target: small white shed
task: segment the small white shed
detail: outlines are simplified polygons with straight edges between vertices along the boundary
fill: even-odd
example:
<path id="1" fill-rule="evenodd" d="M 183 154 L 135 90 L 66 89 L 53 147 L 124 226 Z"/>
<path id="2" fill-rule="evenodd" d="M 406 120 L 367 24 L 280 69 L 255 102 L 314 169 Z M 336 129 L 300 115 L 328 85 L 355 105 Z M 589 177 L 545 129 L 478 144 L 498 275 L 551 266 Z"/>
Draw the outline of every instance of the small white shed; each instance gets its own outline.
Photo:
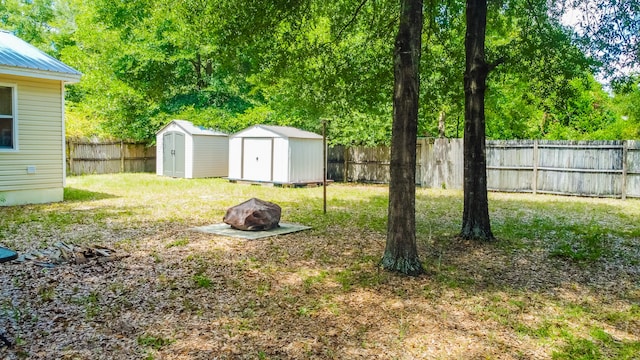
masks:
<path id="1" fill-rule="evenodd" d="M 191 122 L 184 120 L 174 120 L 158 131 L 156 137 L 156 174 L 165 176 L 185 178 L 224 177 L 228 176 L 229 144 L 229 138 L 227 134 L 195 126 Z"/>
<path id="2" fill-rule="evenodd" d="M 230 136 L 229 143 L 229 179 L 234 180 L 264 182 L 279 184 L 303 184 L 323 181 L 323 139 L 320 135 L 295 128 L 279 126 L 255 125 Z"/>

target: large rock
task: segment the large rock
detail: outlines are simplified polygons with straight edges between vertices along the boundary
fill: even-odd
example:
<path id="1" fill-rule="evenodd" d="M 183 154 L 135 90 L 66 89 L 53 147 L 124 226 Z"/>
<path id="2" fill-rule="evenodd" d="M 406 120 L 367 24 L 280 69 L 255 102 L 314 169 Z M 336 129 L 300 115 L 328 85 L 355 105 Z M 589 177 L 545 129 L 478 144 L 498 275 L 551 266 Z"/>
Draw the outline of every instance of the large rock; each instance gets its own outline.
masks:
<path id="1" fill-rule="evenodd" d="M 253 231 L 268 230 L 278 227 L 281 215 L 281 208 L 276 204 L 255 198 L 252 198 L 244 202 L 228 209 L 226 214 L 223 219 L 225 223 L 236 229 Z"/>

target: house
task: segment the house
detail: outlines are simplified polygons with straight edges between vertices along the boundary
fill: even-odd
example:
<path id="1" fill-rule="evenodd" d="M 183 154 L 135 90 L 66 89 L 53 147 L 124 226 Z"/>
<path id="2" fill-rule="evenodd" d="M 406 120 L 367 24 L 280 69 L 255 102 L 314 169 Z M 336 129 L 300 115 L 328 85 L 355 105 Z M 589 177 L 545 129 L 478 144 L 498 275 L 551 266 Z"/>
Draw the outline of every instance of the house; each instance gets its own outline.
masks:
<path id="1" fill-rule="evenodd" d="M 156 133 L 156 173 L 160 175 L 184 178 L 226 177 L 228 173 L 228 153 L 229 149 L 228 134 L 195 126 L 191 122 L 184 120 L 173 120 Z"/>
<path id="2" fill-rule="evenodd" d="M 65 84 L 79 82 L 81 73 L 48 55 L 15 36 L 11 32 L 0 30 L 0 205 L 13 205 L 62 201 L 65 182 L 65 143 L 64 102 Z"/>
<path id="3" fill-rule="evenodd" d="M 292 184 L 321 183 L 323 179 L 323 137 L 317 134 L 291 127 L 260 125 L 256 125 L 232 135 L 229 141 L 229 180 L 236 181 L 264 182 L 278 184 Z"/>

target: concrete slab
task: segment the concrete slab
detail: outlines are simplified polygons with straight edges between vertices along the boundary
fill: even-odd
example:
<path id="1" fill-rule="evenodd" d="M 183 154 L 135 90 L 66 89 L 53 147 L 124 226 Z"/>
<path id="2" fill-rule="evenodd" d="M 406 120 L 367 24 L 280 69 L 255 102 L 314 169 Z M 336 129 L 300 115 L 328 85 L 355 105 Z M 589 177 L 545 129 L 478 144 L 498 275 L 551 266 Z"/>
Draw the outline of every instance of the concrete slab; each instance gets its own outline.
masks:
<path id="1" fill-rule="evenodd" d="M 191 228 L 191 230 L 207 233 L 225 236 L 241 238 L 253 240 L 277 235 L 281 235 L 306 230 L 312 227 L 297 224 L 285 223 L 279 223 L 280 227 L 274 229 L 263 231 L 248 231 L 233 229 L 230 225 L 223 223 L 215 224 L 199 227 Z"/>

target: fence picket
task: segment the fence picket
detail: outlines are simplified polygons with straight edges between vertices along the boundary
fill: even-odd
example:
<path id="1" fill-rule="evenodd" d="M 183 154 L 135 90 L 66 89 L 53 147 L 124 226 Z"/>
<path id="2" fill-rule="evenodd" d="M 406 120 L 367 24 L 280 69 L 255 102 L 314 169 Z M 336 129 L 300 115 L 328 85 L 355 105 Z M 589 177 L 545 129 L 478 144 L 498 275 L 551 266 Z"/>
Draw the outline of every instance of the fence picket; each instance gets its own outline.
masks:
<path id="1" fill-rule="evenodd" d="M 67 174 L 73 175 L 94 174 L 102 174 L 126 172 L 155 172 L 155 147 L 149 147 L 143 143 L 109 142 L 67 141 Z"/>
<path id="2" fill-rule="evenodd" d="M 514 192 L 523 192 L 604 197 L 640 197 L 640 141 L 577 141 L 510 140 L 506 141 L 486 141 L 488 190 Z M 463 139 L 423 139 L 418 139 L 416 183 L 428 188 L 463 189 Z M 329 150 L 329 178 L 335 181 L 352 181 L 387 183 L 390 158 L 388 148 L 336 147 Z"/>

